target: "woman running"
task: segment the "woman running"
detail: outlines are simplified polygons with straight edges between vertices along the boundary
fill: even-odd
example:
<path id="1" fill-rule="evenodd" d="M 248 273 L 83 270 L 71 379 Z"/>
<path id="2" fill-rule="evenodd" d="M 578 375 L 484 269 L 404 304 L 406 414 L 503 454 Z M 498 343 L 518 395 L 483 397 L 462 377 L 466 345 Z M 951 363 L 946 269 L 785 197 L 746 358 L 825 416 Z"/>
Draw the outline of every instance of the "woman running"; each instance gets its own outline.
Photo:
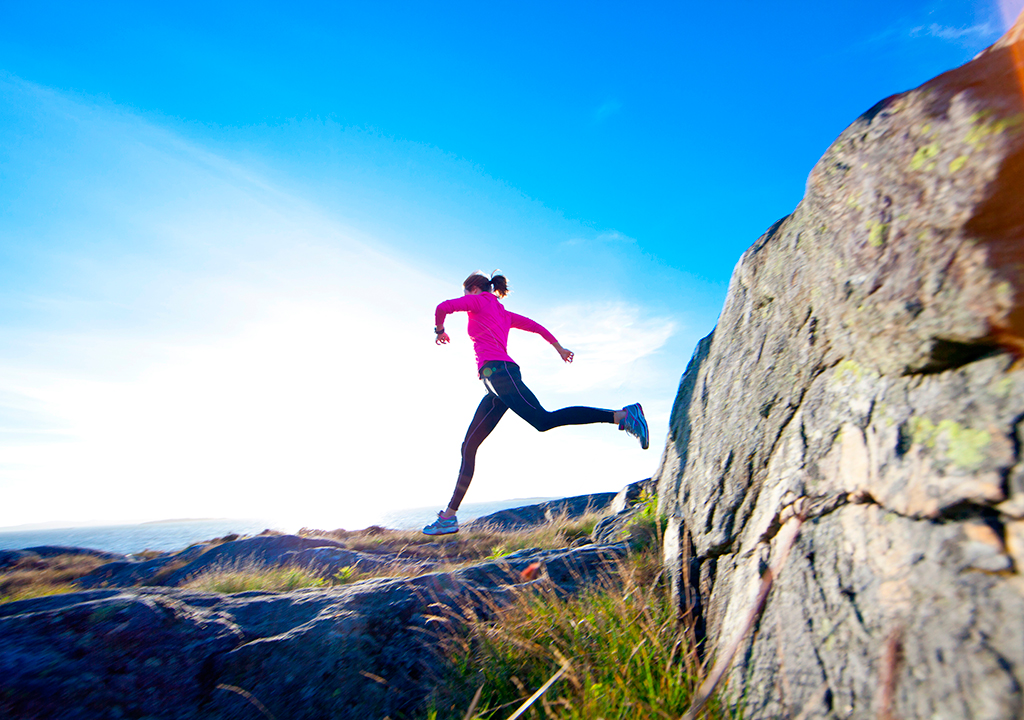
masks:
<path id="1" fill-rule="evenodd" d="M 531 391 L 523 384 L 519 367 L 506 352 L 509 328 L 515 328 L 539 334 L 551 344 L 566 363 L 572 363 L 574 353 L 562 347 L 551 333 L 533 320 L 506 310 L 499 300 L 508 294 L 507 280 L 502 274 L 494 274 L 490 279 L 481 273 L 475 273 L 464 281 L 464 296 L 439 303 L 435 312 L 436 344 L 449 344 L 450 338 L 444 330 L 445 317 L 454 312 L 468 312 L 468 333 L 473 341 L 479 375 L 487 391 L 477 409 L 462 446 L 462 462 L 454 493 L 446 509 L 438 513 L 438 519 L 422 530 L 429 535 L 458 533 L 456 513 L 472 479 L 477 449 L 495 427 L 505 412 L 510 409 L 541 432 L 560 426 L 599 423 L 616 423 L 619 428 L 638 438 L 643 449 L 649 448 L 648 428 L 641 405 L 637 403 L 616 411 L 584 407 L 569 407 L 550 412 L 545 410 Z"/>

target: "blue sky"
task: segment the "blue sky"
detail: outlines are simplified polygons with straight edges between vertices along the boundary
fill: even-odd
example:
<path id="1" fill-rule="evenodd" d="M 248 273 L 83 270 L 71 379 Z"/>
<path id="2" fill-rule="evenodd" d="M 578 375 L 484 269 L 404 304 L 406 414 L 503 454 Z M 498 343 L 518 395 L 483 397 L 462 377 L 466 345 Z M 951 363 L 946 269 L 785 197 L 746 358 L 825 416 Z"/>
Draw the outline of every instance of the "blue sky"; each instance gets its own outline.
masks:
<path id="1" fill-rule="evenodd" d="M 761 232 L 796 206 L 811 167 L 841 130 L 874 103 L 964 62 L 997 38 L 1020 10 L 1021 0 L 1003 2 L 865 2 L 852 8 L 821 3 L 537 3 L 215 4 L 3 3 L 0 27 L 0 496 L 0 526 L 43 521 L 126 521 L 188 516 L 270 516 L 285 525 L 356 526 L 395 508 L 445 503 L 458 467 L 458 447 L 481 391 L 465 335 L 444 349 L 432 344 L 432 309 L 473 270 L 504 268 L 515 288 L 506 305 L 547 325 L 578 357 L 568 368 L 536 337 L 514 337 L 510 350 L 545 405 L 589 404 L 610 407 L 641 400 L 652 422 L 652 449 L 644 454 L 624 434 L 603 428 L 572 428 L 540 434 L 509 417 L 485 444 L 467 502 L 617 489 L 655 471 L 675 388 L 695 342 L 713 328 L 734 263 Z"/>

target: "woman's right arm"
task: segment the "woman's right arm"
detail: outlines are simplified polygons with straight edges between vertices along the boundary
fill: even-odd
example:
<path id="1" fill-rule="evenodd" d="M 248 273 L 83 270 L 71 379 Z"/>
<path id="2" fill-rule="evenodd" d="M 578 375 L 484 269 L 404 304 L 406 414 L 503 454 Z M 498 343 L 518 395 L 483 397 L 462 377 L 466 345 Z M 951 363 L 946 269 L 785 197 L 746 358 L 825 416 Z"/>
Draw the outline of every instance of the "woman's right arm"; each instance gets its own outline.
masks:
<path id="1" fill-rule="evenodd" d="M 470 295 L 448 300 L 439 303 L 435 310 L 435 324 L 436 344 L 443 345 L 449 342 L 450 338 L 444 330 L 444 321 L 446 316 L 454 312 L 463 311 L 469 311 L 472 307 L 472 300 L 475 296 Z"/>

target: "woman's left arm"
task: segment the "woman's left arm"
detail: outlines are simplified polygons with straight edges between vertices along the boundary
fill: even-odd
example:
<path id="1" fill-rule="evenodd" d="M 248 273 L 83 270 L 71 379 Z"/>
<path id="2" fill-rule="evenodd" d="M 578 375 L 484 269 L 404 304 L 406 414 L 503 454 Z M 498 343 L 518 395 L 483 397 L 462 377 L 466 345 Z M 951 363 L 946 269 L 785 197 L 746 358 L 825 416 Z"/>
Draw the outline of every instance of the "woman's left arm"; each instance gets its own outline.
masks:
<path id="1" fill-rule="evenodd" d="M 548 330 L 538 323 L 524 316 L 513 313 L 510 313 L 511 317 L 511 326 L 515 328 L 533 332 L 542 336 L 555 348 L 564 362 L 571 363 L 574 357 L 574 353 L 562 347 L 555 337 Z"/>

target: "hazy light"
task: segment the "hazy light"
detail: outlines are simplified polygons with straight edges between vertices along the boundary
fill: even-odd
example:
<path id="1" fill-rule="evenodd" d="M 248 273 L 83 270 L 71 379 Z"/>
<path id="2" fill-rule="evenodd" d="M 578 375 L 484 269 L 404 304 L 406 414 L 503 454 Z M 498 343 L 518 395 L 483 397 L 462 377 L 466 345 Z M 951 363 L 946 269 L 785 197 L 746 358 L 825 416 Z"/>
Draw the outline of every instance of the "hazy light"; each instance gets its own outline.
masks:
<path id="1" fill-rule="evenodd" d="M 0 453 L 0 526 L 51 520 L 141 521 L 173 517 L 275 517 L 285 525 L 362 526 L 397 508 L 445 504 L 453 488 L 463 434 L 482 393 L 461 315 L 451 318 L 452 346 L 437 348 L 431 330 L 434 304 L 457 293 L 466 268 L 425 271 L 381 242 L 250 169 L 126 113 L 90 106 L 30 85 L 13 83 L 7 95 L 21 100 L 25 121 L 44 128 L 34 142 L 67 152 L 42 162 L 30 146 L 20 147 L 10 169 L 24 174 L 25 206 L 6 228 L 12 254 L 23 248 L 27 270 L 1 295 L 5 330 L 0 359 Z M 574 366 L 564 366 L 543 339 L 522 333 L 513 338 L 511 350 L 548 408 L 575 403 L 620 408 L 663 379 L 664 373 L 638 374 L 673 334 L 677 324 L 620 301 L 554 305 L 532 296 L 533 307 L 547 307 L 539 318 L 578 354 Z M 559 429 L 541 435 L 510 414 L 483 446 L 468 502 L 613 490 L 652 473 L 663 434 L 647 454 L 612 426 Z M 671 397 L 645 402 L 654 427 L 665 427 Z M 50 216 L 33 207 L 54 187 L 62 194 L 63 210 Z M 509 307 L 525 312 L 514 295 Z"/>

